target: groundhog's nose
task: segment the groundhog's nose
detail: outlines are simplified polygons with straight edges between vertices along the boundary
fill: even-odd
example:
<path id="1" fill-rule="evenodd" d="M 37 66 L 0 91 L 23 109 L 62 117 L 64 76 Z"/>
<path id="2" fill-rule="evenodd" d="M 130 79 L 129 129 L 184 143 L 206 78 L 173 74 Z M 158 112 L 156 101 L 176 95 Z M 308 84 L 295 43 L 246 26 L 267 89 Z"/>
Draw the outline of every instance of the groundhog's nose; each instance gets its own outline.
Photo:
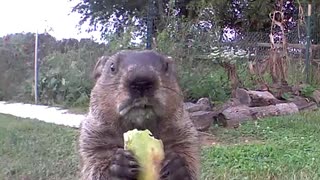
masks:
<path id="1" fill-rule="evenodd" d="M 134 77 L 129 84 L 129 88 L 132 95 L 140 97 L 143 96 L 148 96 L 152 95 L 155 86 L 155 82 L 154 78 L 150 77 Z"/>

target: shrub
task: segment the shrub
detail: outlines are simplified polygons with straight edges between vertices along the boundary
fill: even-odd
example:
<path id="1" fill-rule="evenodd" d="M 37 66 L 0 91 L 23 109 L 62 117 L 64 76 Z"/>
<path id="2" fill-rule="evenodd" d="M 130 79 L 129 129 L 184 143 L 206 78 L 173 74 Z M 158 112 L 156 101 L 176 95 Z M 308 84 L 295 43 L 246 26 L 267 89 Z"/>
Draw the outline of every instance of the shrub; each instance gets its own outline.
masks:
<path id="1" fill-rule="evenodd" d="M 49 55 L 45 58 L 40 71 L 40 81 L 39 86 L 40 96 L 41 101 L 47 104 L 63 104 L 69 106 L 78 106 L 85 105 L 89 102 L 90 93 L 93 83 L 92 79 L 90 79 L 92 71 L 96 62 L 96 60 L 99 56 L 98 54 L 94 54 L 94 52 L 83 49 L 77 50 L 72 50 L 65 53 L 56 52 Z"/>

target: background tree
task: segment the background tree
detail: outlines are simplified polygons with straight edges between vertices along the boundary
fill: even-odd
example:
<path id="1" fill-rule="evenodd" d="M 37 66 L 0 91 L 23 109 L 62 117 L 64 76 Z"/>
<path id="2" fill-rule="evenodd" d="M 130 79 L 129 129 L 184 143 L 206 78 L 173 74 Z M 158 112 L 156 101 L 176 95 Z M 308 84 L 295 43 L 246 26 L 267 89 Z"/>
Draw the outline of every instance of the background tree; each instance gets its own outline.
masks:
<path id="1" fill-rule="evenodd" d="M 194 21 L 198 19 L 204 11 L 212 11 L 215 16 L 214 22 L 208 22 L 212 25 L 219 26 L 222 30 L 227 28 L 237 32 L 267 32 L 270 30 L 271 22 L 269 15 L 273 10 L 283 11 L 285 18 L 286 28 L 291 29 L 295 28 L 298 16 L 299 2 L 298 0 L 201 0 L 154 0 L 154 5 L 153 14 L 155 18 L 155 23 L 154 32 L 161 32 L 167 25 L 168 18 L 172 18 L 173 15 L 176 19 L 182 19 L 189 21 Z M 81 24 L 88 21 L 91 26 L 88 31 L 96 30 L 99 26 L 103 37 L 113 32 L 118 33 L 123 32 L 126 27 L 134 24 L 139 27 L 140 32 L 145 32 L 146 19 L 148 6 L 148 0 L 139 0 L 135 1 L 121 0 L 109 1 L 111 0 L 96 0 L 92 1 L 82 0 L 73 8 L 73 12 L 79 12 L 82 16 L 80 23 Z M 314 3 L 319 7 L 319 2 Z M 302 5 L 305 1 L 301 0 Z"/>

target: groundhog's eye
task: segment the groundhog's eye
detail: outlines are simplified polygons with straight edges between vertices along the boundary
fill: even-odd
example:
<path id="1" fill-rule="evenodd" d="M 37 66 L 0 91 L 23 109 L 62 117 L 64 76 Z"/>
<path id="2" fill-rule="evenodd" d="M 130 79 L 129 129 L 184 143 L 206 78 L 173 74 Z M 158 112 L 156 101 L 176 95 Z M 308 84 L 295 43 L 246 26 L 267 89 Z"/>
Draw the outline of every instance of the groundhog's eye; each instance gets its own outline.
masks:
<path id="1" fill-rule="evenodd" d="M 116 64 L 112 63 L 111 62 L 110 67 L 111 72 L 115 72 L 116 70 L 115 65 Z"/>

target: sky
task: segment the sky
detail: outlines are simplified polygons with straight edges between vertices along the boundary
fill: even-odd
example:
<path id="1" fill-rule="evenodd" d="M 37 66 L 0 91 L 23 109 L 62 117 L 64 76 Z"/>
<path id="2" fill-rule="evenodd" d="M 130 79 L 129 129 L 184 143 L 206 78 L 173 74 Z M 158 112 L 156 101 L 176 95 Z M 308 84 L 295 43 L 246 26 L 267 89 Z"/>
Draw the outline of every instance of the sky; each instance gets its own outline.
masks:
<path id="1" fill-rule="evenodd" d="M 43 33 L 47 29 L 53 28 L 53 31 L 48 32 L 58 40 L 65 38 L 74 38 L 78 39 L 83 38 L 89 38 L 93 37 L 95 40 L 99 41 L 100 36 L 99 32 L 88 33 L 84 31 L 88 26 L 82 26 L 82 31 L 81 33 L 77 27 L 81 15 L 75 12 L 71 13 L 72 7 L 76 5 L 80 0 L 74 0 L 71 2 L 68 0 L 2 0 L 0 8 L 0 37 L 4 36 L 8 34 L 26 32 L 30 32 L 34 33 L 38 30 L 39 33 Z"/>

